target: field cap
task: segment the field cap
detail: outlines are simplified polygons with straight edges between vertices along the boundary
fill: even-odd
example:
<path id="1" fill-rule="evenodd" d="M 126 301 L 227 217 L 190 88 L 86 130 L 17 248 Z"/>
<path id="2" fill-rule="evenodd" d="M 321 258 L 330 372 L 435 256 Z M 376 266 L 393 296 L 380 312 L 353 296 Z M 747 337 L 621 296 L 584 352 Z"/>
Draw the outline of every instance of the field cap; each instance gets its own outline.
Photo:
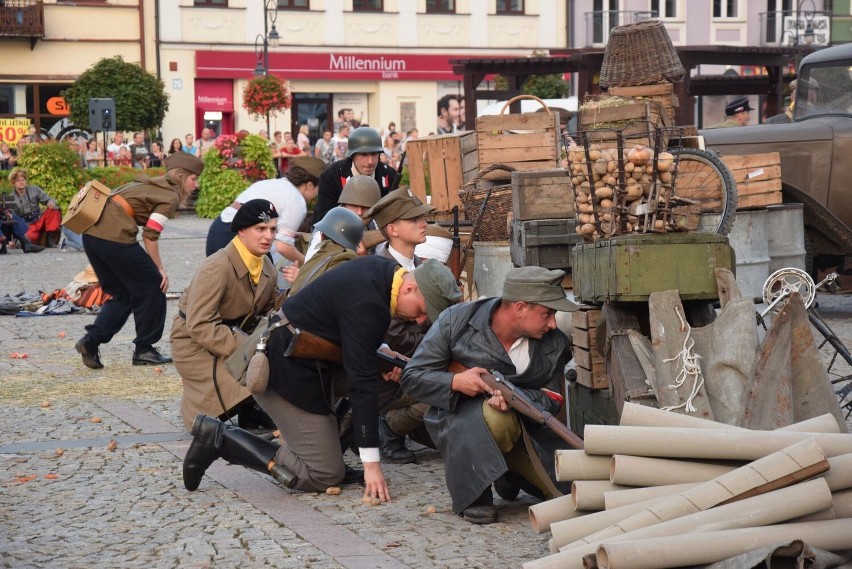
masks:
<path id="1" fill-rule="evenodd" d="M 503 288 L 502 298 L 511 301 L 520 301 L 539 304 L 558 311 L 575 311 L 580 307 L 568 299 L 561 284 L 566 272 L 560 270 L 549 270 L 535 265 L 511 269 L 507 274 Z"/>
<path id="2" fill-rule="evenodd" d="M 200 158 L 185 152 L 176 152 L 168 156 L 164 162 L 166 169 L 169 170 L 176 168 L 180 168 L 198 176 L 200 176 L 204 167 L 204 163 Z"/>
<path id="3" fill-rule="evenodd" d="M 370 208 L 376 204 L 381 198 L 381 194 L 378 182 L 371 176 L 356 175 L 348 179 L 341 192 L 338 202 L 340 204 L 347 204 Z"/>
<path id="4" fill-rule="evenodd" d="M 740 97 L 728 103 L 725 108 L 725 112 L 727 116 L 731 116 L 741 112 L 754 110 L 749 106 L 749 102 L 748 97 Z"/>
<path id="5" fill-rule="evenodd" d="M 452 273 L 445 265 L 434 259 L 427 259 L 413 271 L 417 285 L 424 297 L 426 302 L 427 315 L 432 323 L 436 322 L 441 312 L 448 307 L 458 303 L 462 296 L 461 292 Z"/>
<path id="6" fill-rule="evenodd" d="M 235 214 L 230 227 L 232 232 L 237 232 L 242 229 L 270 221 L 278 216 L 275 206 L 267 200 L 263 199 L 253 199 L 242 204 Z"/>
<path id="7" fill-rule="evenodd" d="M 417 218 L 434 211 L 433 207 L 422 203 L 409 188 L 399 188 L 383 197 L 363 215 L 365 219 L 373 218 L 380 229 L 395 221 Z"/>
<path id="8" fill-rule="evenodd" d="M 289 163 L 291 167 L 298 167 L 303 169 L 311 176 L 315 178 L 319 178 L 324 170 L 326 165 L 321 159 L 315 157 L 303 156 L 291 158 Z"/>

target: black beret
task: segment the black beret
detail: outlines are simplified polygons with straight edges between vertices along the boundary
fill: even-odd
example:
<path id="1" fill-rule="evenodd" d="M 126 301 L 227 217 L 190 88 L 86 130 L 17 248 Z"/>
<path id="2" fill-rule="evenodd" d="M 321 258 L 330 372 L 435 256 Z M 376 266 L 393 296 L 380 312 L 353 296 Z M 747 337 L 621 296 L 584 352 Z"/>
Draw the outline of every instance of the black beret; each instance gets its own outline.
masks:
<path id="1" fill-rule="evenodd" d="M 242 204 L 235 214 L 230 227 L 232 232 L 237 232 L 242 229 L 262 223 L 268 222 L 272 219 L 278 217 L 278 213 L 274 205 L 266 199 L 253 199 Z"/>

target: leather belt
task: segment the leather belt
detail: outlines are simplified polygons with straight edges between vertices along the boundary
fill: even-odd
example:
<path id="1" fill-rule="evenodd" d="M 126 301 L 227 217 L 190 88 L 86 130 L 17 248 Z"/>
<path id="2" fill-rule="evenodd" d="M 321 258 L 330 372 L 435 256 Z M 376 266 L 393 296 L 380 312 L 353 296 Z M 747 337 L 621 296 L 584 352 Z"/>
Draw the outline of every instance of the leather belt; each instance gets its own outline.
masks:
<path id="1" fill-rule="evenodd" d="M 134 211 L 128 202 L 124 198 L 117 194 L 110 195 L 110 199 L 120 206 L 125 213 L 131 218 L 135 219 Z"/>

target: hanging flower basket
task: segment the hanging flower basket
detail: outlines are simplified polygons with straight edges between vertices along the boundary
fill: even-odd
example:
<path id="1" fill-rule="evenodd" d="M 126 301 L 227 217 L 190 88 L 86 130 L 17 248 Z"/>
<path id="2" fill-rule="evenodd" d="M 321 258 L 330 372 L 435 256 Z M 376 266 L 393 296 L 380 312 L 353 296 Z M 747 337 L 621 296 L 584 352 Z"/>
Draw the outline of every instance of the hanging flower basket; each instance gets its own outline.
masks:
<path id="1" fill-rule="evenodd" d="M 290 108 L 292 101 L 292 96 L 290 92 L 289 83 L 276 75 L 267 75 L 250 79 L 243 94 L 243 106 L 253 119 L 267 118 L 267 114 L 274 117 L 277 112 Z"/>

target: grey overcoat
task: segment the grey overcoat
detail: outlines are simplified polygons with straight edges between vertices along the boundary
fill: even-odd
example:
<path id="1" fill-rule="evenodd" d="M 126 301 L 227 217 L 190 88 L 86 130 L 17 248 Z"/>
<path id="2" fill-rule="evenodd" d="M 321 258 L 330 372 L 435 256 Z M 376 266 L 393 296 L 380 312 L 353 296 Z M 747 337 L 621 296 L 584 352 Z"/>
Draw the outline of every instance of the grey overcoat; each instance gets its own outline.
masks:
<path id="1" fill-rule="evenodd" d="M 518 374 L 508 355 L 490 327 L 491 315 L 500 302 L 501 298 L 487 298 L 447 308 L 431 327 L 404 371 L 401 381 L 402 388 L 416 399 L 431 404 L 424 418 L 427 429 L 445 461 L 446 483 L 452 498 L 454 512 L 460 513 L 484 492 L 486 488 L 507 471 L 507 465 L 484 421 L 482 410 L 483 397 L 469 397 L 451 390 L 453 373 L 446 370 L 450 362 L 455 361 L 467 367 L 482 367 L 500 372 L 553 414 L 560 407 L 541 391 L 542 386 L 561 394 L 565 365 L 570 357 L 569 339 L 558 329 L 552 330 L 540 340 L 529 339 L 531 363 L 523 374 Z M 524 419 L 525 424 L 545 468 L 555 483 L 554 450 L 568 446 L 549 430 Z"/>

